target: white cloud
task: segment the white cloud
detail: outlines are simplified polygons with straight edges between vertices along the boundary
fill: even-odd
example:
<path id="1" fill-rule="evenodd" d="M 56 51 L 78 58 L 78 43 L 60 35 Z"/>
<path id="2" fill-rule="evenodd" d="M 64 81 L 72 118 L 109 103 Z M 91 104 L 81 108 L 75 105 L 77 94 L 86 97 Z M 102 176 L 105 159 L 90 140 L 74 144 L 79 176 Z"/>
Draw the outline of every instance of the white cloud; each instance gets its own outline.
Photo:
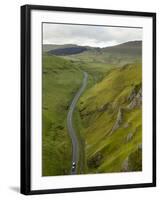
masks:
<path id="1" fill-rule="evenodd" d="M 76 25 L 62 24 L 43 23 L 43 43 L 46 44 L 74 44 L 88 46 L 92 46 L 103 47 L 110 46 L 129 41 L 138 40 L 142 40 L 142 29 L 138 28 L 111 27 L 97 26 Z"/>

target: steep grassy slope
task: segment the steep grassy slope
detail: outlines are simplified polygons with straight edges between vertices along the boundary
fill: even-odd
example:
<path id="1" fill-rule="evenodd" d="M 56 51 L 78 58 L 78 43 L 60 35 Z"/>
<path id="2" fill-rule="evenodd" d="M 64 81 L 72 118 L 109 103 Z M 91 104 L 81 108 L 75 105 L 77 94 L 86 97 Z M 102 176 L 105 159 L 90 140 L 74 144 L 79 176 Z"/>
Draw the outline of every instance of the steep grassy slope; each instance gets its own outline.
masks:
<path id="1" fill-rule="evenodd" d="M 70 174 L 71 162 L 71 142 L 67 132 L 66 125 L 66 117 L 68 110 L 69 104 L 80 85 L 83 77 L 82 73 L 78 67 L 71 62 L 55 56 L 43 56 L 43 111 L 42 115 L 43 119 L 43 145 L 42 149 L 43 167 L 42 175 L 44 176 L 61 175 Z"/>
<path id="2" fill-rule="evenodd" d="M 86 173 L 114 172 L 127 171 L 138 171 L 142 169 L 142 101 L 142 79 L 141 64 L 128 64 L 123 67 L 111 70 L 105 78 L 88 90 L 80 100 L 78 105 L 80 114 L 81 122 L 83 126 L 81 129 L 81 133 L 85 139 L 86 169 Z"/>

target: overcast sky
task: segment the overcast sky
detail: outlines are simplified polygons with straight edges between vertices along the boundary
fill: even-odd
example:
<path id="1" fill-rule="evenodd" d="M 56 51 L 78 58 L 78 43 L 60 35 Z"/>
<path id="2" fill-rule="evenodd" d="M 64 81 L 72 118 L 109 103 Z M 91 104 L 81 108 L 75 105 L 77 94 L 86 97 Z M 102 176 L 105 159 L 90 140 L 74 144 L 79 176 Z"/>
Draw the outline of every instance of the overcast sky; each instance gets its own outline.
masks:
<path id="1" fill-rule="evenodd" d="M 136 28 L 130 28 L 110 27 L 94 26 L 74 25 L 54 24 L 48 23 L 44 23 L 43 26 L 43 44 L 75 44 L 83 46 L 103 47 L 110 46 L 118 44 L 129 41 L 140 40 L 142 40 L 142 29 Z"/>

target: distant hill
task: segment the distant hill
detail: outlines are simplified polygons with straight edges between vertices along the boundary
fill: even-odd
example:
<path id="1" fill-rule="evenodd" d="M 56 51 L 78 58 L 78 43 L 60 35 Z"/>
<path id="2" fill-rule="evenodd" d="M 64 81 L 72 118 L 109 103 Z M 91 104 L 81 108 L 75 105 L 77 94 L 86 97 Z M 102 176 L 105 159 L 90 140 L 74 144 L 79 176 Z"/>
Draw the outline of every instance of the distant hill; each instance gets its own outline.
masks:
<path id="1" fill-rule="evenodd" d="M 130 63 L 141 62 L 142 58 L 142 41 L 131 41 L 117 45 L 103 48 L 86 46 L 80 46 L 72 44 L 58 45 L 43 45 L 43 52 L 44 52 L 50 55 L 54 55 L 63 57 L 70 60 L 88 63 L 94 63 L 94 64 L 98 63 L 107 64 L 112 64 L 118 66 L 122 66 L 128 63 Z"/>
<path id="2" fill-rule="evenodd" d="M 55 49 L 65 48 L 72 47 L 77 47 L 77 45 L 73 44 L 66 44 L 62 45 L 50 44 L 43 44 L 43 52 L 48 52 Z"/>
<path id="3" fill-rule="evenodd" d="M 113 46 L 109 47 L 105 47 L 105 48 L 109 48 L 113 47 L 111 48 L 116 47 L 126 47 L 124 48 L 129 47 L 133 47 L 133 48 L 137 47 L 141 47 L 142 45 L 142 41 L 140 40 L 136 41 L 130 41 L 123 43 Z M 104 48 L 103 47 L 103 49 L 104 49 Z"/>
<path id="4" fill-rule="evenodd" d="M 130 41 L 125 43 L 124 43 L 114 46 L 103 48 L 102 47 L 101 51 L 111 53 L 126 54 L 138 55 L 142 54 L 142 41 Z"/>
<path id="5" fill-rule="evenodd" d="M 66 55 L 82 53 L 84 51 L 88 51 L 92 50 L 97 51 L 103 53 L 101 52 L 119 53 L 130 53 L 135 52 L 136 54 L 141 53 L 142 49 L 142 41 L 130 41 L 128 42 L 113 46 L 101 48 L 97 47 L 83 46 L 76 45 L 74 44 L 54 45 L 56 44 L 44 44 L 43 47 L 43 51 L 51 54 L 60 55 Z"/>
<path id="6" fill-rule="evenodd" d="M 53 45 L 53 44 L 51 45 L 43 45 L 43 52 L 46 52 L 51 55 L 63 56 L 70 55 L 79 54 L 85 51 L 89 51 L 93 49 L 96 50 L 101 48 L 97 48 L 96 46 L 96 48 L 88 46 L 81 46 L 73 44 L 57 45 Z"/>

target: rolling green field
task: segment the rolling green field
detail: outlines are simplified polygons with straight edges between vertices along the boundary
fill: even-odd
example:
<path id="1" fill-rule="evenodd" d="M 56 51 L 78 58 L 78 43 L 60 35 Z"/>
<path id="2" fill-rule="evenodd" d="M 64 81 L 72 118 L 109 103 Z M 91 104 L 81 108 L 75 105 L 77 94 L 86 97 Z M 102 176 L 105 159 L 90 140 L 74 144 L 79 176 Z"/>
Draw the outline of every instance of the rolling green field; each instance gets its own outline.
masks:
<path id="1" fill-rule="evenodd" d="M 77 107 L 74 113 L 74 124 L 79 142 L 80 153 L 78 167 L 78 173 L 81 174 L 119 172 L 142 171 L 142 72 L 141 49 L 136 43 L 135 48 L 130 50 L 130 46 L 120 45 L 114 48 L 101 50 L 92 48 L 82 53 L 73 55 L 61 56 L 57 56 L 46 53 L 47 49 L 53 48 L 52 45 L 46 46 L 43 58 L 43 146 L 42 150 L 43 158 L 43 169 L 42 176 L 65 175 L 70 174 L 72 149 L 71 140 L 67 131 L 66 123 L 66 119 L 69 106 L 76 92 L 82 83 L 83 75 L 82 71 L 88 72 L 88 84 L 85 91 L 79 100 Z M 54 48 L 59 48 L 55 44 Z M 61 44 L 60 48 L 64 47 Z"/>
<path id="2" fill-rule="evenodd" d="M 69 174 L 70 169 L 71 165 L 71 142 L 67 132 L 66 125 L 66 117 L 68 109 L 69 104 L 72 99 L 72 97 L 81 83 L 82 79 L 82 73 L 79 68 L 70 61 L 59 58 L 55 56 L 48 56 L 44 55 L 43 58 L 43 140 L 42 155 L 43 159 L 42 164 L 43 162 L 43 168 L 42 172 L 43 176 L 62 175 Z"/>

